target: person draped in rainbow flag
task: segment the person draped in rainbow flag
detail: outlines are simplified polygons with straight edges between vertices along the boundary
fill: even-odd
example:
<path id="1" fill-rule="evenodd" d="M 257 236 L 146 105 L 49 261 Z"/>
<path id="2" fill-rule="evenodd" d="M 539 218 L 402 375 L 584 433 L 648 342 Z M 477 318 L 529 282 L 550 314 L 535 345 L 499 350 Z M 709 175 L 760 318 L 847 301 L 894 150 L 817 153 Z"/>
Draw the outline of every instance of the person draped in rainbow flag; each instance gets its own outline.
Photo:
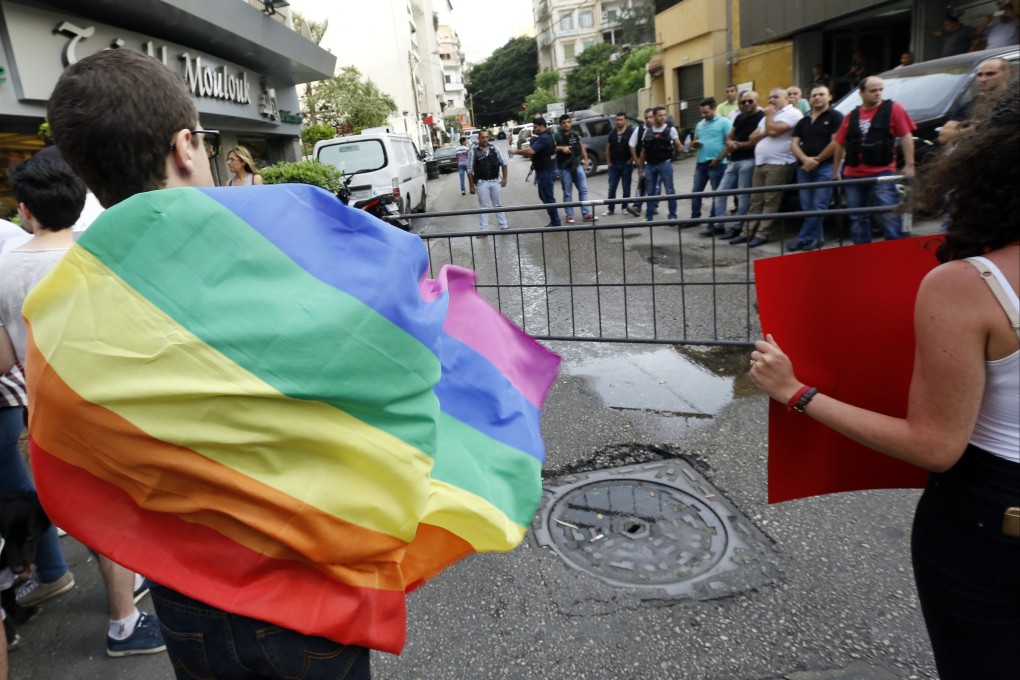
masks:
<path id="1" fill-rule="evenodd" d="M 474 273 L 450 266 L 430 280 L 426 249 L 419 239 L 345 206 L 322 189 L 300 185 L 215 189 L 208 160 L 218 152 L 218 134 L 201 128 L 192 99 L 179 78 L 155 59 L 127 49 L 103 51 L 67 67 L 49 102 L 49 119 L 55 143 L 107 210 L 30 295 L 23 310 L 31 335 L 28 351 L 31 448 L 40 497 L 54 521 L 87 545 L 156 582 L 152 595 L 179 677 L 235 677 L 285 676 L 311 652 L 323 676 L 369 677 L 368 648 L 398 653 L 406 640 L 405 595 L 451 563 L 476 551 L 509 551 L 519 544 L 540 501 L 543 449 L 538 416 L 560 361 L 505 319 L 473 291 Z M 207 653 L 196 654 L 186 641 L 202 635 Z M 250 630 L 250 645 L 229 637 Z"/>

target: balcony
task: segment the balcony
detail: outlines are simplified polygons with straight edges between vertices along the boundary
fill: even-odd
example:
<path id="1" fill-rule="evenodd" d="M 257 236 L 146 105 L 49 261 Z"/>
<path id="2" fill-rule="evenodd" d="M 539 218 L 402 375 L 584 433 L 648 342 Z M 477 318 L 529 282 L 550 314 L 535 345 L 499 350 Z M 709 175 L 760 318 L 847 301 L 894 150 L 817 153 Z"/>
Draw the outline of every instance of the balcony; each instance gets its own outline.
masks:
<path id="1" fill-rule="evenodd" d="M 536 23 L 540 22 L 549 15 L 549 9 L 548 2 L 542 2 L 535 10 L 535 19 Z"/>
<path id="2" fill-rule="evenodd" d="M 266 6 L 264 0 L 241 0 L 244 2 L 265 13 L 273 19 L 289 27 L 293 28 L 291 20 L 291 10 L 290 6 L 276 7 L 271 15 L 266 12 Z"/>

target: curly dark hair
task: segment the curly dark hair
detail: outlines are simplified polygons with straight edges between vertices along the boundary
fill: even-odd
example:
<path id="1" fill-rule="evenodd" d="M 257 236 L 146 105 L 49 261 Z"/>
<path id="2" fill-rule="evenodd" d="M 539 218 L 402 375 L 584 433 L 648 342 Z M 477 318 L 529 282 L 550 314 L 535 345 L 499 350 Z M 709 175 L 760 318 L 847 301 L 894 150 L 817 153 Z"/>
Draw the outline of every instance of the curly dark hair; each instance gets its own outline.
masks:
<path id="1" fill-rule="evenodd" d="M 948 224 L 945 241 L 936 251 L 936 257 L 941 262 L 966 258 L 998 249 L 1020 238 L 1020 164 L 1020 84 L 1014 82 L 994 106 L 986 119 L 977 123 L 957 146 L 923 168 L 918 183 L 917 204 L 921 209 L 946 213 Z"/>

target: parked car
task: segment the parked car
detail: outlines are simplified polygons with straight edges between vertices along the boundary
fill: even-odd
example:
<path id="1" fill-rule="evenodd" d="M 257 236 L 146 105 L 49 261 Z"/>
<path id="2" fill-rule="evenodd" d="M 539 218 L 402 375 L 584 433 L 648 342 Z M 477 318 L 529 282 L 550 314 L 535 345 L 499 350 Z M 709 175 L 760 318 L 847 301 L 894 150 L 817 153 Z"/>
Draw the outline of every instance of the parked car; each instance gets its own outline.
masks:
<path id="1" fill-rule="evenodd" d="M 917 126 L 914 136 L 916 160 L 921 161 L 927 153 L 937 148 L 938 131 L 954 114 L 968 105 L 979 92 L 976 78 L 977 66 L 989 58 L 1002 58 L 1009 62 L 1015 74 L 1020 60 L 1020 47 L 1014 46 L 968 53 L 918 63 L 879 74 L 884 82 L 884 98 L 899 102 L 911 116 Z M 834 107 L 846 116 L 861 103 L 859 92 L 855 90 L 842 98 Z"/>
<path id="2" fill-rule="evenodd" d="M 456 148 L 452 147 L 444 147 L 435 150 L 431 159 L 437 162 L 439 171 L 443 173 L 457 172 L 458 168 L 458 162 L 456 152 Z"/>
<path id="3" fill-rule="evenodd" d="M 529 140 L 533 130 L 533 125 L 529 123 L 526 124 L 515 126 L 511 129 L 510 143 L 515 145 L 518 150 L 531 146 Z"/>
<path id="4" fill-rule="evenodd" d="M 373 130 L 350 136 L 321 141 L 315 144 L 313 156 L 321 162 L 332 165 L 346 174 L 357 173 L 357 185 L 349 186 L 352 202 L 391 193 L 400 205 L 400 213 L 425 212 L 427 197 L 425 164 L 411 138 L 389 132 Z"/>

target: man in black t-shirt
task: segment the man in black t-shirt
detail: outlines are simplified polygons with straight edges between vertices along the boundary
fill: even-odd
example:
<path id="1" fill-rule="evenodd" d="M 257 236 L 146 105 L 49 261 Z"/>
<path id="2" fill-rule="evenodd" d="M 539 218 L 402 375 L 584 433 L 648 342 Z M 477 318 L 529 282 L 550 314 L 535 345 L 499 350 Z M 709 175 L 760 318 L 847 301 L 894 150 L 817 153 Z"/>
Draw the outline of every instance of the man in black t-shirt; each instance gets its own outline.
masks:
<path id="1" fill-rule="evenodd" d="M 843 115 L 830 107 L 831 93 L 827 87 L 820 85 L 812 87 L 809 99 L 811 107 L 809 114 L 801 119 L 794 128 L 792 135 L 792 150 L 798 162 L 797 183 L 806 186 L 798 192 L 802 211 L 819 211 L 828 209 L 833 187 L 810 187 L 812 183 L 832 181 L 834 174 L 833 157 L 837 144 L 833 139 L 843 120 Z M 796 239 L 785 246 L 788 251 L 814 250 L 820 248 L 824 243 L 823 220 L 821 216 L 805 217 Z"/>
<path id="2" fill-rule="evenodd" d="M 757 140 L 750 141 L 751 135 L 757 128 L 765 112 L 760 108 L 758 93 L 753 91 L 744 91 L 739 95 L 738 102 L 740 112 L 733 121 L 733 128 L 727 136 L 727 167 L 716 192 L 751 187 L 755 163 L 754 150 Z M 699 234 L 703 236 L 718 236 L 727 239 L 736 237 L 742 231 L 742 223 L 731 223 L 730 228 L 726 230 L 724 223 L 717 222 Z M 737 198 L 737 208 L 736 215 L 745 215 L 749 210 L 750 194 L 739 194 Z M 714 212 L 716 216 L 724 216 L 727 196 L 722 195 L 714 198 Z"/>

